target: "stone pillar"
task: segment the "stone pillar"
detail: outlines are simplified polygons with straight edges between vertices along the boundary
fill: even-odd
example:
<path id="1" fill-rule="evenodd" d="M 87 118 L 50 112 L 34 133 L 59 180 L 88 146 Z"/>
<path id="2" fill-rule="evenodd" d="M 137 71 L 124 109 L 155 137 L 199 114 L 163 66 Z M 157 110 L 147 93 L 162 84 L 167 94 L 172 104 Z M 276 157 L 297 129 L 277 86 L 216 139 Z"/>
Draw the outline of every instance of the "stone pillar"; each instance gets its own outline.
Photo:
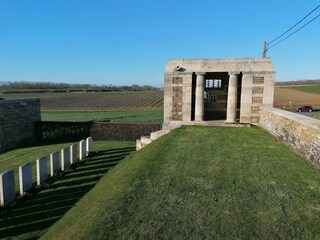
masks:
<path id="1" fill-rule="evenodd" d="M 253 75 L 252 73 L 242 72 L 243 73 L 242 78 L 241 95 L 240 114 L 240 122 L 243 123 L 251 123 L 252 111 L 256 111 L 252 104 L 252 100 L 253 82 Z"/>
<path id="2" fill-rule="evenodd" d="M 195 121 L 203 121 L 204 119 L 204 83 L 205 77 L 204 79 L 205 73 L 195 73 L 197 74 L 196 83 L 196 90 L 195 109 Z"/>
<path id="3" fill-rule="evenodd" d="M 192 103 L 192 73 L 188 74 L 187 73 L 184 77 L 183 86 L 183 97 L 182 114 L 182 120 L 185 122 L 189 122 L 191 121 Z"/>
<path id="4" fill-rule="evenodd" d="M 237 108 L 237 95 L 238 81 L 238 77 L 239 73 L 229 73 L 229 79 L 228 92 L 227 109 L 227 113 L 226 122 L 231 122 L 229 123 L 236 122 Z"/>

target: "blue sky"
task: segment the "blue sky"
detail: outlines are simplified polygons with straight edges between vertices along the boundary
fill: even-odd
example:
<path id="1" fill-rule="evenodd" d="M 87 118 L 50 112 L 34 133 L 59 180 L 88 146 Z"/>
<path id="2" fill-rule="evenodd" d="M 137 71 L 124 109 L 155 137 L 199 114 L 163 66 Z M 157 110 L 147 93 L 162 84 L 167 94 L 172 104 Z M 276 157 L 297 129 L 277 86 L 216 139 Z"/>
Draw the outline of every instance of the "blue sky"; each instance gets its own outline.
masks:
<path id="1" fill-rule="evenodd" d="M 0 81 L 41 81 L 75 83 L 111 84 L 116 85 L 146 84 L 161 87 L 163 83 L 163 74 L 166 62 L 170 59 L 189 58 L 261 57 L 264 40 L 270 41 L 285 31 L 317 6 L 320 1 L 310 0 L 306 1 L 298 0 L 190 0 L 34 0 L 0 0 Z M 305 79 L 320 79 L 320 17 L 312 23 L 293 36 L 269 51 L 268 56 L 272 58 L 275 64 L 277 81 Z M 310 18 L 320 14 L 320 8 Z"/>

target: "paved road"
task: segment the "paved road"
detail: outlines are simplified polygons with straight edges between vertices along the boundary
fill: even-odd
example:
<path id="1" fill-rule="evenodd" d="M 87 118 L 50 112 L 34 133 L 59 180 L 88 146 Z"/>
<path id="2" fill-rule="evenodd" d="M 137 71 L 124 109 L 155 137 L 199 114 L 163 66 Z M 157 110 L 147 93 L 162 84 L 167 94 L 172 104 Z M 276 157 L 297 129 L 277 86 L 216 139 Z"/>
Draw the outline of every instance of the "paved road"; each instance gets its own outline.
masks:
<path id="1" fill-rule="evenodd" d="M 312 112 L 296 112 L 296 113 L 307 116 L 312 117 L 312 115 L 317 114 L 315 113 L 320 113 L 320 110 L 315 110 Z"/>

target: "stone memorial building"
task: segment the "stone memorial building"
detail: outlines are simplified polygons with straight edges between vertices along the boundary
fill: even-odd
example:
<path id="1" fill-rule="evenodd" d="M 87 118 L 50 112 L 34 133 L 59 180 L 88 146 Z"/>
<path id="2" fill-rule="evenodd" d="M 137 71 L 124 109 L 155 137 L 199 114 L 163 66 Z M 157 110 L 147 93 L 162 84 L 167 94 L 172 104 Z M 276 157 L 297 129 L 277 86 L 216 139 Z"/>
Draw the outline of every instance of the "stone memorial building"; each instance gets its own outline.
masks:
<path id="1" fill-rule="evenodd" d="M 259 106 L 273 106 L 275 72 L 270 58 L 226 58 L 224 59 L 191 59 L 171 60 L 167 63 L 166 67 L 164 83 L 164 128 L 178 127 L 182 124 L 205 124 L 215 120 L 222 120 L 228 123 L 258 123 L 259 119 Z"/>

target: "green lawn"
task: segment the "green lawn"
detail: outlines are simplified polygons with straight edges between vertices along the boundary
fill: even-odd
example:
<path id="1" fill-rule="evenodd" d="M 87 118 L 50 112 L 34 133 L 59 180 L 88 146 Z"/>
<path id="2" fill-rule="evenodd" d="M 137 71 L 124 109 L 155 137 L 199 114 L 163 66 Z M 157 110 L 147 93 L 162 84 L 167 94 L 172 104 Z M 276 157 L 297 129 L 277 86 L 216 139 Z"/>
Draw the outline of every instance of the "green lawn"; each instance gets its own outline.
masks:
<path id="1" fill-rule="evenodd" d="M 4 214 L 0 214 L 0 239 L 37 239 L 51 226 L 65 214 L 70 209 L 77 205 L 77 202 L 89 191 L 93 188 L 96 184 L 109 170 L 126 156 L 134 150 L 134 142 L 116 142 L 118 141 L 108 142 L 96 141 L 94 144 L 94 149 L 97 153 L 91 160 L 84 163 L 78 164 L 76 168 L 73 168 L 64 175 L 51 178 L 47 185 L 42 189 L 38 189 L 29 196 L 25 202 L 23 199 L 16 202 L 16 206 L 9 212 Z M 15 162 L 23 159 L 27 161 L 34 159 L 37 155 L 44 155 L 50 148 L 57 149 L 62 145 L 49 145 L 51 146 L 28 148 L 15 150 L 4 154 L 0 154 L 1 162 L 1 168 L 14 168 Z M 8 155 L 15 156 L 12 160 Z"/>
<path id="2" fill-rule="evenodd" d="M 47 112 L 43 111 L 41 115 L 42 121 L 100 121 L 123 122 L 156 122 L 161 124 L 163 121 L 163 110 L 120 110 L 118 111 L 109 111 L 87 112 Z"/>
<path id="3" fill-rule="evenodd" d="M 320 94 L 320 85 L 301 85 L 297 86 L 286 86 L 286 88 L 288 88 L 302 91 L 312 93 Z"/>
<path id="4" fill-rule="evenodd" d="M 177 129 L 122 161 L 111 171 L 102 178 L 100 182 L 43 235 L 41 239 L 241 239 L 320 239 L 320 174 L 318 169 L 260 128 L 239 128 L 190 126 Z"/>

